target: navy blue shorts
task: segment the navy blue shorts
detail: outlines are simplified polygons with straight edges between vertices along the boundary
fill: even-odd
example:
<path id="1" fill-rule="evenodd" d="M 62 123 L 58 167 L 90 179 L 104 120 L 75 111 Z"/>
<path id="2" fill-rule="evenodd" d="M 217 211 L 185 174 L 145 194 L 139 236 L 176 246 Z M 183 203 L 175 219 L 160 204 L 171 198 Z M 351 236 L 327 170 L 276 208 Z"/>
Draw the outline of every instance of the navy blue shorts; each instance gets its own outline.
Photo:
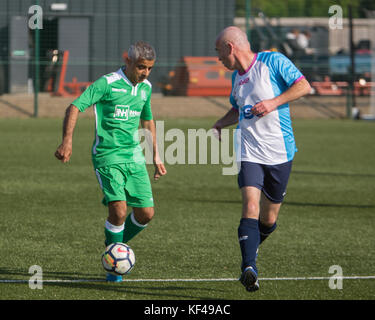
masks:
<path id="1" fill-rule="evenodd" d="M 278 165 L 267 165 L 249 162 L 241 162 L 241 166 L 238 178 L 238 184 L 240 188 L 247 186 L 252 186 L 260 189 L 269 200 L 274 203 L 281 203 L 283 200 L 286 193 L 286 189 L 292 166 L 292 160 Z"/>

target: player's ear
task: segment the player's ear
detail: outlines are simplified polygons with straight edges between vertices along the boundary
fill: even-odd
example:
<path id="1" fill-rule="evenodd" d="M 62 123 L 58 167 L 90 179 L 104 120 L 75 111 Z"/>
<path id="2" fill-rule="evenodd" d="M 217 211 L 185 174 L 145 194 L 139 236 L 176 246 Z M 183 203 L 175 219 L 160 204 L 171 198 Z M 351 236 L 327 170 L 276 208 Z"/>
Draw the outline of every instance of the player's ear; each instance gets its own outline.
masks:
<path id="1" fill-rule="evenodd" d="M 234 50 L 234 46 L 233 43 L 229 42 L 226 43 L 226 44 L 229 54 L 232 54 Z"/>
<path id="2" fill-rule="evenodd" d="M 132 64 L 132 60 L 128 57 L 125 58 L 125 63 L 127 67 L 130 67 Z"/>

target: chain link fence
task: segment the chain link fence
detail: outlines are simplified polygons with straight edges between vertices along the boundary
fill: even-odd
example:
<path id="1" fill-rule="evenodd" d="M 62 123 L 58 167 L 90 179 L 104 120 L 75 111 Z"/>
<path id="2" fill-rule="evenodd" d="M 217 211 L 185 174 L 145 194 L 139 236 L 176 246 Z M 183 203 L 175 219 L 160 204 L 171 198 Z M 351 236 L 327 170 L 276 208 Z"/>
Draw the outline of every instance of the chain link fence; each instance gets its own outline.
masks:
<path id="1" fill-rule="evenodd" d="M 370 118 L 375 117 L 375 69 L 374 56 L 375 38 L 374 11 L 366 10 L 366 18 L 349 19 L 340 6 L 327 6 L 327 17 L 269 17 L 260 9 L 251 6 L 251 1 L 247 2 L 245 17 L 235 17 L 237 1 L 221 0 L 121 0 L 101 1 L 69 0 L 56 2 L 51 0 L 28 1 L 14 0 L 0 0 L 0 101 L 9 108 L 11 96 L 24 95 L 37 106 L 39 95 L 72 98 L 78 95 L 91 83 L 102 75 L 117 70 L 123 63 L 129 45 L 138 40 L 144 40 L 153 44 L 157 52 L 157 62 L 150 78 L 155 93 L 163 97 L 207 97 L 228 97 L 231 87 L 231 73 L 223 67 L 216 57 L 215 40 L 217 33 L 228 25 L 235 25 L 247 32 L 253 51 L 273 50 L 281 52 L 290 58 L 303 72 L 313 87 L 311 95 L 299 101 L 296 106 L 309 110 L 312 116 Z M 350 21 L 352 21 L 352 39 L 350 35 Z M 351 51 L 351 38 L 354 46 Z"/>

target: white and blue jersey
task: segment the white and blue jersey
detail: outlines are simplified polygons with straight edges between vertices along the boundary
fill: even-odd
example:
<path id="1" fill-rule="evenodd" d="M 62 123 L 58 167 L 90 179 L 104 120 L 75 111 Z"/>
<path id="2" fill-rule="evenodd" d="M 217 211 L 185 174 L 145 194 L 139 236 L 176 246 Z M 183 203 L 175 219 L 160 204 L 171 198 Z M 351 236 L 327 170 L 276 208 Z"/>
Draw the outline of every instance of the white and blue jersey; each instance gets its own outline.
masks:
<path id="1" fill-rule="evenodd" d="M 241 135 L 241 161 L 246 161 L 269 165 L 274 165 L 284 163 L 293 159 L 295 152 L 297 151 L 293 132 L 288 104 L 281 105 L 273 111 L 263 117 L 254 116 L 250 111 L 253 106 L 259 102 L 279 96 L 291 86 L 295 83 L 304 78 L 302 74 L 292 62 L 286 57 L 280 53 L 276 52 L 262 52 L 256 54 L 253 61 L 248 69 L 242 74 L 236 70 L 232 77 L 232 89 L 230 97 L 230 101 L 233 107 L 239 111 L 239 127 Z"/>

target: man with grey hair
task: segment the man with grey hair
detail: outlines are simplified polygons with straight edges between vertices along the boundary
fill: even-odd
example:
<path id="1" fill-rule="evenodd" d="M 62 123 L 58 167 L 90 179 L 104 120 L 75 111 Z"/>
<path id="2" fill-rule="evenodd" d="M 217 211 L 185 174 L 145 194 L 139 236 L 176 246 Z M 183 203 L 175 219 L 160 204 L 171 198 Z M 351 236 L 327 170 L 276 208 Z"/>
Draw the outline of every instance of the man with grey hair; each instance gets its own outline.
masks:
<path id="1" fill-rule="evenodd" d="M 153 47 L 146 42 L 142 41 L 139 41 L 134 44 L 131 45 L 128 51 L 128 55 L 132 60 L 136 61 L 141 58 L 147 60 L 151 61 L 156 60 L 156 53 Z"/>
<path id="2" fill-rule="evenodd" d="M 153 159 L 155 170 L 154 177 L 155 181 L 167 173 L 158 153 L 156 139 L 156 131 L 151 109 L 151 84 L 147 79 L 154 65 L 156 57 L 154 48 L 146 42 L 139 41 L 131 45 L 125 60 L 125 66 L 114 72 L 103 76 L 92 84 L 67 108 L 63 124 L 63 139 L 55 154 L 56 158 L 65 163 L 71 159 L 73 133 L 79 112 L 83 112 L 89 107 L 93 105 L 96 124 L 95 136 L 92 148 L 92 160 L 96 176 L 104 196 L 102 203 L 108 207 L 108 215 L 105 225 L 105 242 L 107 246 L 116 242 L 122 242 L 126 243 L 145 228 L 154 215 L 154 204 L 150 181 L 146 167 L 144 157 L 137 133 L 140 121 L 143 127 L 149 131 L 152 137 Z M 107 274 L 107 281 L 122 281 L 122 276 Z M 132 207 L 132 211 L 127 215 L 127 207 Z"/>
<path id="3" fill-rule="evenodd" d="M 259 245 L 275 230 L 279 211 L 284 198 L 294 156 L 296 149 L 288 103 L 309 93 L 311 88 L 306 79 L 290 60 L 278 52 L 252 52 L 250 44 L 245 33 L 234 25 L 224 29 L 218 36 L 216 40 L 216 49 L 220 61 L 229 69 L 233 71 L 230 101 L 232 108 L 220 119 L 213 126 L 218 132 L 220 138 L 220 129 L 237 123 L 240 132 L 239 147 L 240 159 L 236 159 L 241 165 L 238 177 L 238 183 L 242 197 L 242 215 L 238 229 L 238 238 L 242 255 L 241 274 L 240 281 L 248 291 L 259 290 L 258 273 L 256 262 Z"/>

